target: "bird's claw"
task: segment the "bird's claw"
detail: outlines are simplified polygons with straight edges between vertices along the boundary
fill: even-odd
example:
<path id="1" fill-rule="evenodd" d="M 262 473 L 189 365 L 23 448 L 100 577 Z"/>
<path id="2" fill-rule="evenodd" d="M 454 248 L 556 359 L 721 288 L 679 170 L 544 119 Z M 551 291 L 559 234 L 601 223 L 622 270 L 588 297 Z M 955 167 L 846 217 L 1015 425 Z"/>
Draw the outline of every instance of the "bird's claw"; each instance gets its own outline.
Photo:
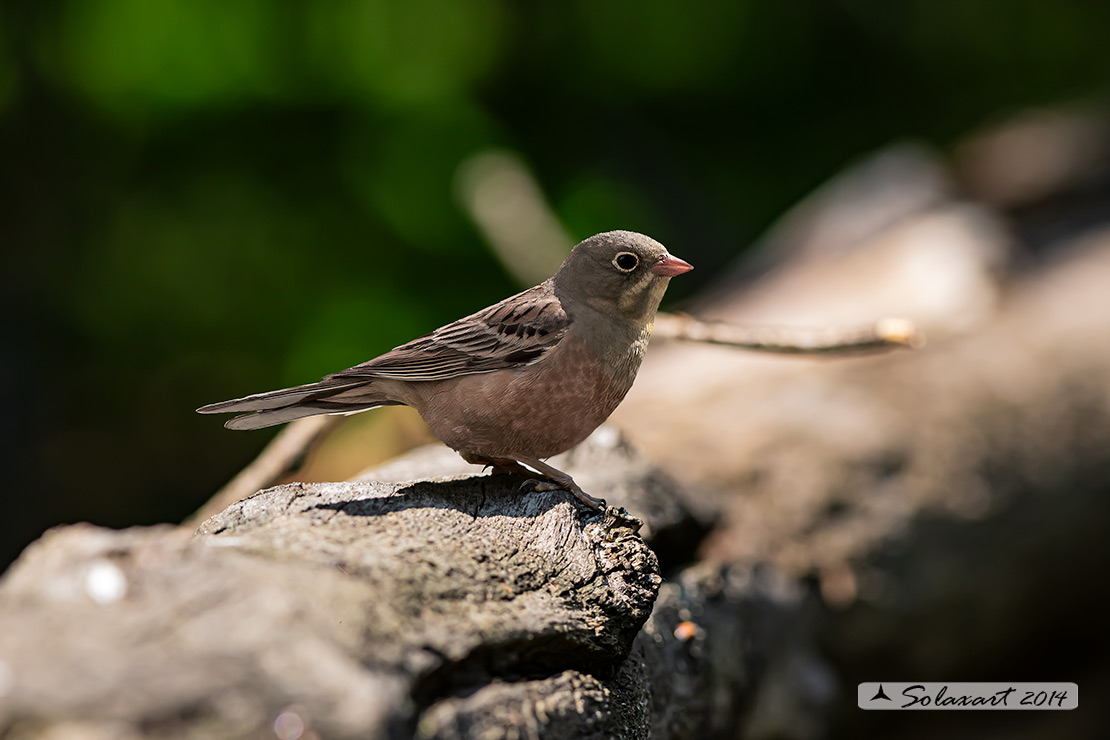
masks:
<path id="1" fill-rule="evenodd" d="M 591 496 L 580 489 L 570 491 L 578 500 L 591 509 L 595 511 L 602 512 L 607 509 L 607 500 Z"/>
<path id="2" fill-rule="evenodd" d="M 529 478 L 520 483 L 519 490 L 528 490 L 531 492 L 546 492 L 560 490 L 568 490 L 567 488 L 559 484 L 549 480 L 533 478 Z"/>
<path id="3" fill-rule="evenodd" d="M 530 479 L 523 482 L 520 487 L 521 491 L 529 487 L 532 492 L 566 491 L 570 493 L 583 504 L 596 511 L 604 511 L 607 505 L 605 500 L 591 496 L 575 486 L 562 484 L 552 480 L 544 479 Z"/>

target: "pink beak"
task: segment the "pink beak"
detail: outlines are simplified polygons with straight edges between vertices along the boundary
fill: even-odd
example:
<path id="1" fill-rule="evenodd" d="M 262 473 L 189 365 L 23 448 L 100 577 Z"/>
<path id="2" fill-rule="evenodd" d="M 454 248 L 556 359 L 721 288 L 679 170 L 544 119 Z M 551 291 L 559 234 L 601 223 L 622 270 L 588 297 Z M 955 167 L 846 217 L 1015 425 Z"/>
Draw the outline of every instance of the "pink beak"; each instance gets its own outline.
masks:
<path id="1" fill-rule="evenodd" d="M 651 272 L 658 276 L 671 277 L 693 270 L 693 266 L 681 259 L 673 256 L 668 253 L 663 255 L 651 268 Z"/>

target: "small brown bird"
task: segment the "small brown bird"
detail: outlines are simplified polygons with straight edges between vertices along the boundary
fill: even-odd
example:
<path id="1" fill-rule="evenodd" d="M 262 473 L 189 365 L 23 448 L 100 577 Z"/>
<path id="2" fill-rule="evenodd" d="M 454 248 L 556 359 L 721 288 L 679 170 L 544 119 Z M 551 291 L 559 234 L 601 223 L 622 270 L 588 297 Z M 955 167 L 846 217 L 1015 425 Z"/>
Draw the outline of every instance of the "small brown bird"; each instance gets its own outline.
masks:
<path id="1" fill-rule="evenodd" d="M 318 382 L 203 406 L 198 413 L 240 413 L 224 425 L 231 429 L 257 429 L 317 414 L 349 414 L 381 406 L 406 405 L 416 408 L 436 436 L 472 463 L 492 466 L 495 471 L 532 477 L 525 465 L 553 482 L 541 488 L 567 490 L 591 508 L 602 509 L 606 502 L 585 493 L 571 477 L 542 461 L 579 443 L 608 418 L 632 386 L 650 336 L 656 311 L 671 277 L 691 270 L 693 266 L 669 254 L 663 246 L 647 236 L 627 231 L 613 231 L 592 236 L 577 245 L 553 277 L 536 286 L 349 369 L 326 376 Z"/>

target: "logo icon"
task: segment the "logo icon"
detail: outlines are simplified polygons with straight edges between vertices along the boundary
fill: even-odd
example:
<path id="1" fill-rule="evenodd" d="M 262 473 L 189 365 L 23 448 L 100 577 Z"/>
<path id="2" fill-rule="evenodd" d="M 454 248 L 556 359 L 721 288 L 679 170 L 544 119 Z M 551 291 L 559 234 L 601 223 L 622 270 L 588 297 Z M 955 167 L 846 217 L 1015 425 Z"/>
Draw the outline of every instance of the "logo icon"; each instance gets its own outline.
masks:
<path id="1" fill-rule="evenodd" d="M 871 701 L 882 699 L 888 701 L 893 701 L 884 691 L 883 686 L 880 682 L 877 693 L 871 698 Z"/>

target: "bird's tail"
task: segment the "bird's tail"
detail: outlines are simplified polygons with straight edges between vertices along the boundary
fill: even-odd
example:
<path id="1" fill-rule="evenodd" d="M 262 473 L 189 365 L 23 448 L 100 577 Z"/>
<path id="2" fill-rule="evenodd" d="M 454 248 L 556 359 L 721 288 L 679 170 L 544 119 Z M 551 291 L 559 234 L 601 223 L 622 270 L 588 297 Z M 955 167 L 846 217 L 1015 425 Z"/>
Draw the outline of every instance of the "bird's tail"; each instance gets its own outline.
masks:
<path id="1" fill-rule="evenodd" d="M 326 379 L 315 383 L 256 394 L 241 398 L 210 404 L 197 409 L 197 413 L 236 413 L 240 414 L 225 423 L 225 427 L 236 430 L 250 430 L 276 425 L 304 417 L 323 414 L 348 414 L 383 406 L 401 404 L 376 391 L 373 383 L 364 378 L 355 380 Z"/>

